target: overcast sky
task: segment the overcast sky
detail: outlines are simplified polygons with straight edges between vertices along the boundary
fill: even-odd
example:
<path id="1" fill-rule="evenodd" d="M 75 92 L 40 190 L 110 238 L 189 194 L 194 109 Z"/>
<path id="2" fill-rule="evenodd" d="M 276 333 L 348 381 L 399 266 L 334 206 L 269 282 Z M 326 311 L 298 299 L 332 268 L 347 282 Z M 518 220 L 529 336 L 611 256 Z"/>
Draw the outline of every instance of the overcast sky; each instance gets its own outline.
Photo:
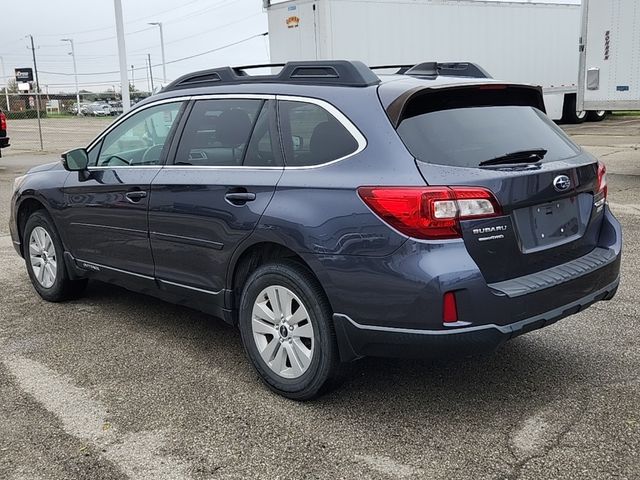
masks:
<path id="1" fill-rule="evenodd" d="M 267 19 L 262 7 L 262 0 L 122 0 L 124 13 L 128 69 L 134 64 L 134 84 L 141 89 L 147 89 L 146 54 L 150 53 L 155 81 L 160 82 L 162 77 L 160 44 L 158 27 L 150 26 L 147 22 L 163 22 L 168 76 L 169 80 L 191 71 L 217 66 L 263 63 L 269 60 L 268 38 L 259 35 L 267 31 Z M 7 76 L 13 76 L 14 67 L 32 67 L 31 53 L 25 35 L 32 34 L 34 38 L 42 88 L 48 85 L 51 92 L 74 90 L 73 67 L 69 44 L 61 41 L 62 37 L 74 39 L 81 86 L 97 92 L 119 84 L 118 63 L 113 0 L 31 0 L 27 9 L 21 1 L 2 0 L 2 24 L 0 28 L 0 55 L 3 59 Z M 580 0 L 545 0 L 551 3 L 580 3 Z M 202 55 L 198 54 L 230 45 L 232 46 Z M 189 60 L 184 57 L 199 55 Z"/>

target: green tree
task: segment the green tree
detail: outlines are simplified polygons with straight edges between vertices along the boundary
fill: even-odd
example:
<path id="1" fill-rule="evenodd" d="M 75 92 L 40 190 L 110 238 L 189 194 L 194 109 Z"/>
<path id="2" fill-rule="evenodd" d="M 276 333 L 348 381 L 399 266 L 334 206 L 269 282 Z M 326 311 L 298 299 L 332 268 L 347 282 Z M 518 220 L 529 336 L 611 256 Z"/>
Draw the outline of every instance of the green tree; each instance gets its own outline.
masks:
<path id="1" fill-rule="evenodd" d="M 12 78 L 7 81 L 7 89 L 9 93 L 19 93 L 19 91 L 17 83 L 15 79 Z M 4 89 L 2 91 L 4 94 Z"/>

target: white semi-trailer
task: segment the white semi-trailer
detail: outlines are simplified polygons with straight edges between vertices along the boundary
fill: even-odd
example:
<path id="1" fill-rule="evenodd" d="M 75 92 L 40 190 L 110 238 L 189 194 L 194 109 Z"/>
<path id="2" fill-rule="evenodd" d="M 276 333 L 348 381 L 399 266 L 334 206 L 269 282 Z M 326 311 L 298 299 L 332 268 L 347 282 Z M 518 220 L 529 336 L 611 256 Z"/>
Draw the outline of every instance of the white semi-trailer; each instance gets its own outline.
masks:
<path id="1" fill-rule="evenodd" d="M 362 60 L 370 65 L 401 64 L 415 64 L 427 61 L 449 62 L 462 61 L 477 63 L 492 76 L 503 80 L 541 85 L 544 89 L 547 112 L 553 119 L 577 122 L 584 120 L 586 112 L 576 112 L 578 72 L 578 42 L 581 18 L 580 5 L 567 3 L 529 3 L 459 0 L 294 0 L 275 2 L 265 0 L 268 16 L 271 60 L 276 63 L 292 60 L 345 58 Z M 603 118 L 594 113 L 588 115 L 595 119 Z"/>
<path id="2" fill-rule="evenodd" d="M 580 49 L 580 73 L 579 104 L 591 109 L 606 110 L 640 110 L 640 0 L 583 0 L 582 9 L 582 29 Z"/>

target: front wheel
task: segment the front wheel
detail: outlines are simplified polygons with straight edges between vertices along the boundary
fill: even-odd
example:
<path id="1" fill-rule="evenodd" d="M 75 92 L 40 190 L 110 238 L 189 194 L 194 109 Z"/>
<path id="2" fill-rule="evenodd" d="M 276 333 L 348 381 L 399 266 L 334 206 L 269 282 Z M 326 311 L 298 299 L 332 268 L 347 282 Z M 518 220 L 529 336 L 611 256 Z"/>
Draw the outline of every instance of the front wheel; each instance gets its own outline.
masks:
<path id="1" fill-rule="evenodd" d="M 30 216 L 26 223 L 23 236 L 24 244 L 24 256 L 29 277 L 35 289 L 44 300 L 57 302 L 76 297 L 83 292 L 87 284 L 87 279 L 75 280 L 70 279 L 64 263 L 62 243 L 50 217 L 42 211 L 37 211 Z"/>
<path id="2" fill-rule="evenodd" d="M 339 362 L 331 311 L 322 289 L 313 275 L 304 267 L 296 262 L 283 261 L 260 266 L 249 278 L 243 290 L 240 304 L 239 325 L 244 347 L 248 357 L 262 380 L 276 393 L 295 400 L 307 400 L 318 396 L 336 374 Z"/>

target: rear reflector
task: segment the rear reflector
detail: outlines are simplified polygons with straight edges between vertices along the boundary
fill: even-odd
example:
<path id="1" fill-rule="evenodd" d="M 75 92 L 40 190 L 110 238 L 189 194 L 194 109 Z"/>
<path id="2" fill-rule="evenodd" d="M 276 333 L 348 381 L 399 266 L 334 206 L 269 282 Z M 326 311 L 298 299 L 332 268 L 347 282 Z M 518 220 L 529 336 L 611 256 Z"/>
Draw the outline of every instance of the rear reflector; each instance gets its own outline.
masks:
<path id="1" fill-rule="evenodd" d="M 460 221 L 465 220 L 497 216 L 501 214 L 501 208 L 491 191 L 481 187 L 359 187 L 358 192 L 362 199 L 379 217 L 405 235 L 419 239 L 449 239 L 461 237 Z"/>
<path id="2" fill-rule="evenodd" d="M 457 308 L 455 293 L 453 292 L 446 292 L 443 297 L 443 323 L 454 323 L 458 321 Z"/>

